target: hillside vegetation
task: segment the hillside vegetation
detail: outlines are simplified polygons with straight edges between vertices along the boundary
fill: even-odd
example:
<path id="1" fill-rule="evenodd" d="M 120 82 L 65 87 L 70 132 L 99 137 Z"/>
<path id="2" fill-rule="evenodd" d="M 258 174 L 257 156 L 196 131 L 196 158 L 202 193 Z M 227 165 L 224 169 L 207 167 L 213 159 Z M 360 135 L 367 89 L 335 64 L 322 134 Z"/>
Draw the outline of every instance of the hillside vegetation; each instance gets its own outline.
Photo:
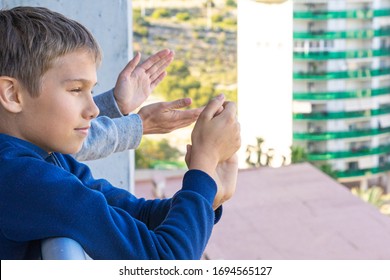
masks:
<path id="1" fill-rule="evenodd" d="M 133 49 L 142 53 L 144 58 L 161 49 L 168 48 L 175 52 L 175 59 L 167 69 L 168 75 L 154 91 L 153 95 L 164 100 L 170 101 L 185 97 L 191 97 L 193 101 L 192 107 L 199 107 L 204 105 L 214 96 L 223 92 L 229 100 L 237 101 L 236 42 L 236 37 L 237 26 L 235 1 L 217 1 L 218 5 L 205 1 L 170 1 L 156 1 L 161 5 L 154 7 L 141 7 L 145 4 L 139 1 L 133 11 Z M 183 146 L 183 142 L 188 142 L 189 131 L 180 134 L 180 131 L 173 135 L 157 137 L 153 136 L 144 137 L 139 148 L 136 152 L 136 168 L 184 168 L 183 152 L 178 149 Z"/>
<path id="2" fill-rule="evenodd" d="M 230 100 L 236 101 L 236 81 L 237 77 L 236 68 L 236 11 L 233 0 L 232 5 L 225 5 L 221 7 L 212 7 L 199 3 L 199 7 L 185 8 L 164 8 L 134 9 L 133 13 L 134 25 L 134 32 L 133 45 L 134 51 L 140 51 L 145 57 L 163 48 L 169 48 L 175 51 L 175 60 L 168 69 L 168 75 L 162 83 L 156 88 L 155 93 L 164 99 L 171 100 L 183 97 L 192 97 L 195 106 L 202 106 L 212 97 L 222 92 L 226 94 Z"/>

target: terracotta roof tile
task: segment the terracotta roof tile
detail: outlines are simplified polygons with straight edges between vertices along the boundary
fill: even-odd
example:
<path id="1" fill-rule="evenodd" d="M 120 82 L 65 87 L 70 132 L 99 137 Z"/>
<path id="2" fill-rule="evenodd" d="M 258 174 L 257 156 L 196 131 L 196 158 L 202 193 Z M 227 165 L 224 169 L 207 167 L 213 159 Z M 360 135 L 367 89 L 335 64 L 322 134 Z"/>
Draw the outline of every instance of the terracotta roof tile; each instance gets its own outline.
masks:
<path id="1" fill-rule="evenodd" d="M 223 217 L 215 227 L 211 238 L 205 252 L 205 258 L 212 259 L 390 259 L 390 217 L 384 216 L 374 207 L 354 196 L 346 188 L 308 164 L 298 164 L 275 169 L 266 168 L 243 170 L 239 171 L 237 190 L 233 198 L 225 203 Z M 171 196 L 179 187 L 181 183 L 181 177 L 167 178 L 165 192 L 167 196 Z M 137 184 L 136 194 L 149 196 L 151 185 L 144 181 L 142 186 Z"/>

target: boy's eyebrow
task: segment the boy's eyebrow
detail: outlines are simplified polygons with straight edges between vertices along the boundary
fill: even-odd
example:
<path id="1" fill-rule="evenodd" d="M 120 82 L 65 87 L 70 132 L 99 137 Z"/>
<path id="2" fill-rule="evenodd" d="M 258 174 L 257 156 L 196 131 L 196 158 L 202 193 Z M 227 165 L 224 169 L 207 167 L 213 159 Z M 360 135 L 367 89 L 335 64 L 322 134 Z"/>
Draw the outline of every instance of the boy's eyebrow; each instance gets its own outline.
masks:
<path id="1" fill-rule="evenodd" d="M 85 84 L 92 84 L 93 82 L 87 79 L 66 79 L 62 81 L 63 85 L 64 83 L 75 82 L 79 82 Z M 96 82 L 92 85 L 95 86 L 99 83 L 97 82 Z"/>

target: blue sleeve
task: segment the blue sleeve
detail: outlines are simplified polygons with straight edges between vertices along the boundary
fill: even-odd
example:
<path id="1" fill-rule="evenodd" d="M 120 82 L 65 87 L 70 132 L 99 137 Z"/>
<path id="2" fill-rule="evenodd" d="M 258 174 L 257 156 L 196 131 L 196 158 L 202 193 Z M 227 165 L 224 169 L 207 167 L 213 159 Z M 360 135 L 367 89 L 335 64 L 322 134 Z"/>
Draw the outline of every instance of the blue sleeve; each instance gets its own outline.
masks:
<path id="1" fill-rule="evenodd" d="M 74 174 L 29 155 L 24 155 L 17 158 L 2 161 L 7 167 L 8 172 L 1 172 L 0 209 L 2 233 L 10 240 L 21 243 L 44 238 L 63 236 L 76 240 L 93 259 L 200 259 L 210 236 L 215 219 L 212 203 L 216 193 L 216 185 L 212 178 L 201 171 L 195 170 L 188 171 L 184 176 L 182 188 L 171 200 L 149 201 L 138 199 L 129 193 L 113 187 L 106 180 L 94 180 L 89 169 L 79 163 L 68 161 L 64 169 L 73 170 Z M 163 214 L 158 214 L 158 208 L 164 209 Z M 14 176 L 22 170 L 22 174 Z"/>

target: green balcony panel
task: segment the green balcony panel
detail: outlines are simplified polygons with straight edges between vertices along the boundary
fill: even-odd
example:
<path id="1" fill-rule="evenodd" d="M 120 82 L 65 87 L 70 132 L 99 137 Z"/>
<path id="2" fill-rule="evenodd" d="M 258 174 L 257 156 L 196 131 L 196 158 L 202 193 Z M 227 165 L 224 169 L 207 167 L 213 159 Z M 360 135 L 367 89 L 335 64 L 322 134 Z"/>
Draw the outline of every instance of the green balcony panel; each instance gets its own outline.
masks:
<path id="1" fill-rule="evenodd" d="M 381 166 L 367 169 L 350 170 L 344 171 L 337 171 L 336 174 L 337 178 L 341 179 L 342 178 L 358 177 L 381 173 L 390 171 L 390 164 L 388 163 Z"/>
<path id="2" fill-rule="evenodd" d="M 342 19 L 346 19 L 350 18 L 355 19 L 370 19 L 374 17 L 390 16 L 390 11 L 389 7 L 384 9 L 373 10 L 369 9 L 354 10 L 334 11 L 323 10 L 319 11 L 294 11 L 293 15 L 294 19 L 300 19 L 319 20 Z"/>
<path id="3" fill-rule="evenodd" d="M 390 114 L 390 106 L 382 108 L 369 110 L 350 111 L 350 112 L 341 111 L 337 112 L 324 112 L 304 113 L 306 114 L 301 113 L 297 113 L 293 114 L 293 119 L 296 121 L 303 120 L 322 121 L 324 120 L 339 119 L 360 118 L 376 116 Z"/>
<path id="4" fill-rule="evenodd" d="M 309 100 L 313 101 L 324 100 L 345 99 L 358 98 L 365 98 L 379 96 L 383 95 L 390 94 L 390 87 L 381 87 L 383 88 L 371 89 L 364 89 L 352 91 L 330 92 L 293 92 L 293 100 L 298 101 L 305 101 Z"/>
<path id="5" fill-rule="evenodd" d="M 386 75 L 390 75 L 390 68 L 386 68 L 382 69 L 361 69 L 353 71 L 331 72 L 293 72 L 293 80 L 322 80 L 345 79 L 357 79 L 373 77 Z"/>
<path id="6" fill-rule="evenodd" d="M 337 31 L 325 31 L 325 30 L 306 32 L 293 32 L 293 39 L 303 39 L 322 40 L 345 39 L 370 39 L 374 37 L 390 36 L 390 28 L 381 28 L 383 29 L 374 30 L 370 29 L 366 30 L 359 30 Z"/>
<path id="7" fill-rule="evenodd" d="M 305 132 L 301 133 L 295 132 L 293 134 L 293 139 L 297 141 L 301 140 L 316 141 L 323 141 L 335 139 L 356 138 L 368 136 L 372 136 L 390 133 L 390 126 L 385 128 L 363 129 L 362 130 L 340 131 L 334 132 L 330 131 L 320 132 L 322 131 L 316 132 Z"/>
<path id="8" fill-rule="evenodd" d="M 294 52 L 293 57 L 295 61 L 304 60 L 319 60 L 342 59 L 366 58 L 385 56 L 390 56 L 390 48 L 385 48 L 383 49 L 355 50 L 335 52 L 322 51 L 320 52 Z"/>
<path id="9" fill-rule="evenodd" d="M 324 161 L 334 159 L 338 159 L 356 157 L 368 156 L 373 155 L 386 154 L 390 152 L 390 145 L 383 145 L 378 147 L 372 148 L 362 148 L 354 150 L 347 151 L 343 151 L 331 152 L 332 151 L 324 152 L 313 152 L 308 154 L 308 160 L 311 161 Z"/>
<path id="10" fill-rule="evenodd" d="M 382 9 L 374 10 L 374 17 L 389 16 L 390 16 L 390 8 L 386 8 Z"/>

